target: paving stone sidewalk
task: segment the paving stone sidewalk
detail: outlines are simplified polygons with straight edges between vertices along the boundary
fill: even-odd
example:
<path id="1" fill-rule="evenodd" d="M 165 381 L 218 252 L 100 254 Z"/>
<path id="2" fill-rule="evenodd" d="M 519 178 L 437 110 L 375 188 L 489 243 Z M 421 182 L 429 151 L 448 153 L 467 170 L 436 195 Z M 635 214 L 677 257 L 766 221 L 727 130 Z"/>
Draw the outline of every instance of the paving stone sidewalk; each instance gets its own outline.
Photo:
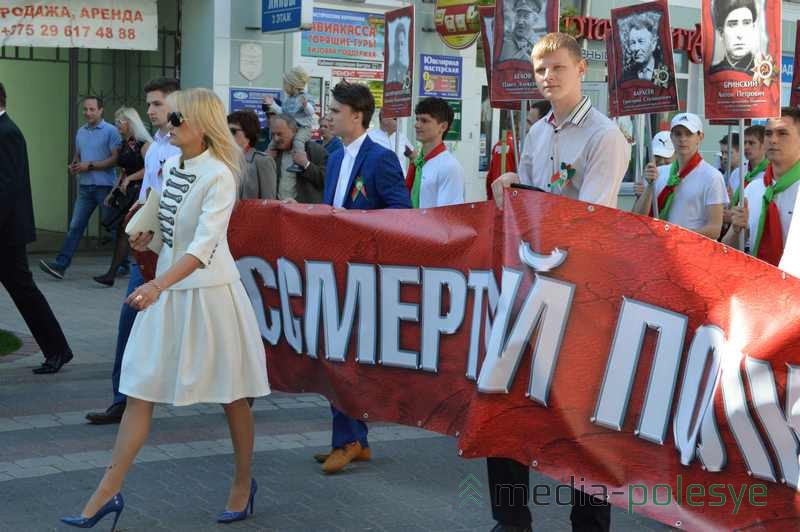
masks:
<path id="1" fill-rule="evenodd" d="M 354 465 L 339 475 L 324 476 L 310 456 L 329 447 L 330 414 L 325 399 L 314 394 L 274 394 L 255 402 L 256 438 L 254 473 L 259 485 L 254 518 L 225 527 L 214 523 L 214 516 L 223 509 L 232 472 L 232 453 L 224 415 L 218 404 L 186 407 L 157 406 L 151 434 L 123 489 L 126 504 L 117 531 L 321 530 L 444 531 L 492 529 L 484 461 L 459 459 L 454 439 L 411 427 L 382 423 L 370 423 L 375 460 Z M 35 270 L 35 279 L 59 318 L 77 357 L 57 375 L 36 376 L 29 369 L 42 361 L 40 352 L 0 362 L 0 532 L 72 530 L 59 524 L 58 516 L 79 512 L 108 462 L 117 426 L 88 426 L 82 418 L 87 411 L 105 409 L 111 397 L 110 376 L 118 315 L 127 279 L 119 279 L 115 288 L 104 288 L 90 279 L 107 267 L 107 257 L 78 256 L 63 281 L 56 281 Z M 569 507 L 548 506 L 534 508 L 535 530 L 569 530 Z M 668 530 L 658 523 L 613 509 L 614 530 Z M 0 291 L 0 328 L 28 332 L 5 291 Z M 460 496 L 465 478 L 474 486 L 472 501 Z M 532 472 L 532 483 L 547 483 L 553 490 L 556 484 Z M 110 528 L 110 518 L 96 527 Z M 34 267 L 39 257 L 30 257 Z"/>

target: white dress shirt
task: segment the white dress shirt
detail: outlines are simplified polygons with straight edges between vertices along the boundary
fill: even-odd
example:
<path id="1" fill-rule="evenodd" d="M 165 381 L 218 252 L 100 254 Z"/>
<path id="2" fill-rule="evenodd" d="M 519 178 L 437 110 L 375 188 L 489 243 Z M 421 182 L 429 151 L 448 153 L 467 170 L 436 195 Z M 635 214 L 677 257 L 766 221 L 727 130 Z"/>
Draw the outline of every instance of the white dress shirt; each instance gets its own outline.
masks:
<path id="1" fill-rule="evenodd" d="M 533 125 L 526 136 L 518 172 L 521 183 L 535 186 L 549 192 L 592 203 L 616 208 L 619 189 L 630 161 L 631 148 L 616 124 L 592 107 L 589 97 L 584 97 L 561 125 L 556 124 L 552 111 Z M 557 174 L 564 176 L 560 182 L 552 177 Z"/>
<path id="2" fill-rule="evenodd" d="M 368 130 L 368 134 L 373 141 L 395 153 L 405 176 L 409 162 L 405 154 L 406 147 L 413 151 L 414 147 L 404 135 L 400 138 L 400 145 L 396 147 L 397 131 L 389 135 L 383 130 L 378 128 L 373 128 Z"/>
<path id="3" fill-rule="evenodd" d="M 343 206 L 346 196 L 351 173 L 354 165 L 355 160 L 364 141 L 367 136 L 367 132 L 364 133 L 348 145 L 344 146 L 344 153 L 339 173 L 334 197 L 333 206 L 340 208 Z"/>
<path id="4" fill-rule="evenodd" d="M 162 167 L 165 161 L 170 158 L 181 154 L 181 150 L 176 146 L 170 143 L 170 135 L 164 134 L 159 130 L 155 134 L 152 142 L 147 151 L 144 158 L 144 175 L 138 201 L 143 204 L 147 197 L 147 191 L 151 188 L 161 194 L 163 180 L 162 171 Z"/>

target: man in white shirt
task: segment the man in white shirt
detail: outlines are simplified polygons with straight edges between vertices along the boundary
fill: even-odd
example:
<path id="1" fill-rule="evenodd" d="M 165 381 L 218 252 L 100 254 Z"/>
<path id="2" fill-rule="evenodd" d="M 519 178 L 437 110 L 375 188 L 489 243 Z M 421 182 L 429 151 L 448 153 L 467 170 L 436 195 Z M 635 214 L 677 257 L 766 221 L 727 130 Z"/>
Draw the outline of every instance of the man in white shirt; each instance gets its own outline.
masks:
<path id="1" fill-rule="evenodd" d="M 552 193 L 588 202 L 615 208 L 619 189 L 630 160 L 630 146 L 616 125 L 592 106 L 588 98 L 582 95 L 581 81 L 588 67 L 577 41 L 565 33 L 550 33 L 536 43 L 531 54 L 535 80 L 540 91 L 552 105 L 552 110 L 531 127 L 527 135 L 520 163 L 519 173 L 505 173 L 492 183 L 493 196 L 499 208 L 503 207 L 503 189 L 518 182 L 539 187 Z M 531 531 L 531 516 L 527 506 L 529 478 L 528 466 L 505 458 L 487 458 L 493 518 L 498 522 L 496 530 Z M 608 504 L 575 489 L 571 517 L 573 529 L 606 530 L 610 529 L 610 508 Z M 517 493 L 516 487 L 523 487 L 525 496 L 503 497 L 502 486 L 513 486 L 512 493 Z"/>
<path id="2" fill-rule="evenodd" d="M 406 183 L 411 192 L 412 207 L 427 208 L 464 203 L 464 171 L 457 159 L 449 152 L 443 140 L 454 119 L 454 112 L 444 99 L 438 98 L 427 98 L 419 101 L 415 108 L 415 128 L 416 138 L 421 144 L 419 155 L 412 163 L 407 174 Z"/>
<path id="3" fill-rule="evenodd" d="M 368 134 L 373 141 L 395 153 L 397 157 L 403 172 L 405 176 L 409 163 L 408 158 L 414 150 L 414 146 L 409 142 L 406 136 L 397 130 L 397 119 L 384 117 L 383 112 L 383 108 L 379 112 L 379 121 L 380 127 L 377 129 L 373 128 L 369 129 Z M 396 145 L 397 139 L 397 135 L 401 135 L 399 146 Z"/>
<path id="4" fill-rule="evenodd" d="M 671 165 L 658 167 L 651 163 L 645 168 L 645 176 L 648 186 L 635 204 L 633 212 L 644 214 L 651 212 L 652 198 L 654 192 L 658 199 L 658 217 L 672 223 L 686 228 L 713 239 L 718 239 L 721 231 L 724 205 L 728 203 L 728 196 L 722 174 L 715 168 L 703 160 L 699 152 L 703 137 L 703 123 L 699 116 L 690 113 L 680 113 L 673 118 L 671 125 L 671 137 L 675 147 L 676 159 Z"/>
<path id="5" fill-rule="evenodd" d="M 790 232 L 793 214 L 797 207 L 798 191 L 800 187 L 800 109 L 784 108 L 780 119 L 770 119 L 765 129 L 766 155 L 770 163 L 765 172 L 751 182 L 744 190 L 745 200 L 743 207 L 733 206 L 731 226 L 722 241 L 733 247 L 738 247 L 741 231 L 746 229 L 748 236 L 747 241 L 750 254 L 788 271 L 794 275 L 800 274 L 800 233 L 796 227 Z M 780 227 L 771 228 L 767 215 L 771 206 L 777 213 L 777 221 Z"/>
<path id="6" fill-rule="evenodd" d="M 163 182 L 162 167 L 165 160 L 181 153 L 180 149 L 169 142 L 167 115 L 170 110 L 166 102 L 167 96 L 180 88 L 178 80 L 170 78 L 158 78 L 147 83 L 144 88 L 146 96 L 148 118 L 157 131 L 144 159 L 145 164 L 143 181 L 138 202 L 144 203 L 150 190 L 161 191 Z M 112 404 L 103 412 L 90 412 L 85 416 L 91 424 L 106 424 L 119 423 L 126 406 L 127 397 L 119 392 L 119 381 L 123 354 L 132 326 L 137 314 L 137 310 L 123 303 L 119 319 L 115 361 L 112 373 L 112 385 L 114 396 Z M 137 288 L 144 283 L 140 268 L 137 264 L 132 264 L 129 283 L 126 294 L 126 298 Z"/>

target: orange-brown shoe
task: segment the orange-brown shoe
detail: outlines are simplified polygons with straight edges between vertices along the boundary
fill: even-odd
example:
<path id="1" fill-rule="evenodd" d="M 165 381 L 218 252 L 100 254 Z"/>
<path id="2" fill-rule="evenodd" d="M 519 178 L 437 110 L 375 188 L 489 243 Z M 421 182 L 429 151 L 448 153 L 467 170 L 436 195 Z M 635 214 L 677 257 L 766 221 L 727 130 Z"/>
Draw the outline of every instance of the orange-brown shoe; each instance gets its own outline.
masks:
<path id="1" fill-rule="evenodd" d="M 343 448 L 334 449 L 322 465 L 323 472 L 327 474 L 332 474 L 341 471 L 344 467 L 355 459 L 360 453 L 362 448 L 359 442 L 355 442 L 348 444 Z"/>
<path id="2" fill-rule="evenodd" d="M 362 447 L 361 451 L 356 458 L 352 461 L 370 461 L 372 456 L 371 455 L 371 447 Z M 318 453 L 313 455 L 314 460 L 319 463 L 323 463 L 327 460 L 331 453 L 335 449 L 331 449 L 331 451 L 326 453 Z"/>

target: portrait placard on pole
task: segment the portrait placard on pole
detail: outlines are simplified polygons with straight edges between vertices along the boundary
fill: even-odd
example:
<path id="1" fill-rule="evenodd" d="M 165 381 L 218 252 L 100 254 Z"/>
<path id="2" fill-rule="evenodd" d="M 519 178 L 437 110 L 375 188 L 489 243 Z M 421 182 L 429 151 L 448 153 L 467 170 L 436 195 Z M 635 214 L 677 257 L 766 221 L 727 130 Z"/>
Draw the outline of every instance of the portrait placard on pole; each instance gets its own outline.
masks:
<path id="1" fill-rule="evenodd" d="M 487 80 L 487 85 L 491 88 L 493 49 L 494 16 L 495 6 L 478 6 L 481 30 L 481 40 L 484 56 L 484 63 Z M 520 110 L 520 101 L 497 101 L 491 98 L 491 89 L 489 89 L 489 96 L 490 106 L 493 108 Z"/>
<path id="2" fill-rule="evenodd" d="M 384 77 L 383 116 L 387 118 L 407 117 L 411 115 L 414 45 L 414 6 L 410 5 L 403 8 L 391 11 L 385 13 L 386 35 L 384 42 Z"/>
<path id="3" fill-rule="evenodd" d="M 702 0 L 702 15 L 705 112 L 707 119 L 771 118 L 780 114 L 781 8 L 781 2 L 762 0 Z"/>
<path id="4" fill-rule="evenodd" d="M 678 111 L 678 105 L 668 9 L 665 1 L 655 1 L 611 10 L 611 35 L 614 47 L 613 56 L 609 55 L 609 78 L 614 78 L 615 102 L 609 106 L 614 108 L 617 116 L 659 112 Z"/>
<path id="5" fill-rule="evenodd" d="M 794 57 L 793 76 L 791 84 L 790 101 L 790 106 L 795 107 L 800 106 L 800 21 L 798 19 L 796 29 L 796 37 L 794 53 Z"/>
<path id="6" fill-rule="evenodd" d="M 559 13 L 559 0 L 496 0 L 494 25 L 493 46 L 492 77 L 490 89 L 491 98 L 496 101 L 538 99 L 543 98 L 536 87 L 531 60 L 531 51 L 536 42 L 548 32 L 558 31 Z"/>

